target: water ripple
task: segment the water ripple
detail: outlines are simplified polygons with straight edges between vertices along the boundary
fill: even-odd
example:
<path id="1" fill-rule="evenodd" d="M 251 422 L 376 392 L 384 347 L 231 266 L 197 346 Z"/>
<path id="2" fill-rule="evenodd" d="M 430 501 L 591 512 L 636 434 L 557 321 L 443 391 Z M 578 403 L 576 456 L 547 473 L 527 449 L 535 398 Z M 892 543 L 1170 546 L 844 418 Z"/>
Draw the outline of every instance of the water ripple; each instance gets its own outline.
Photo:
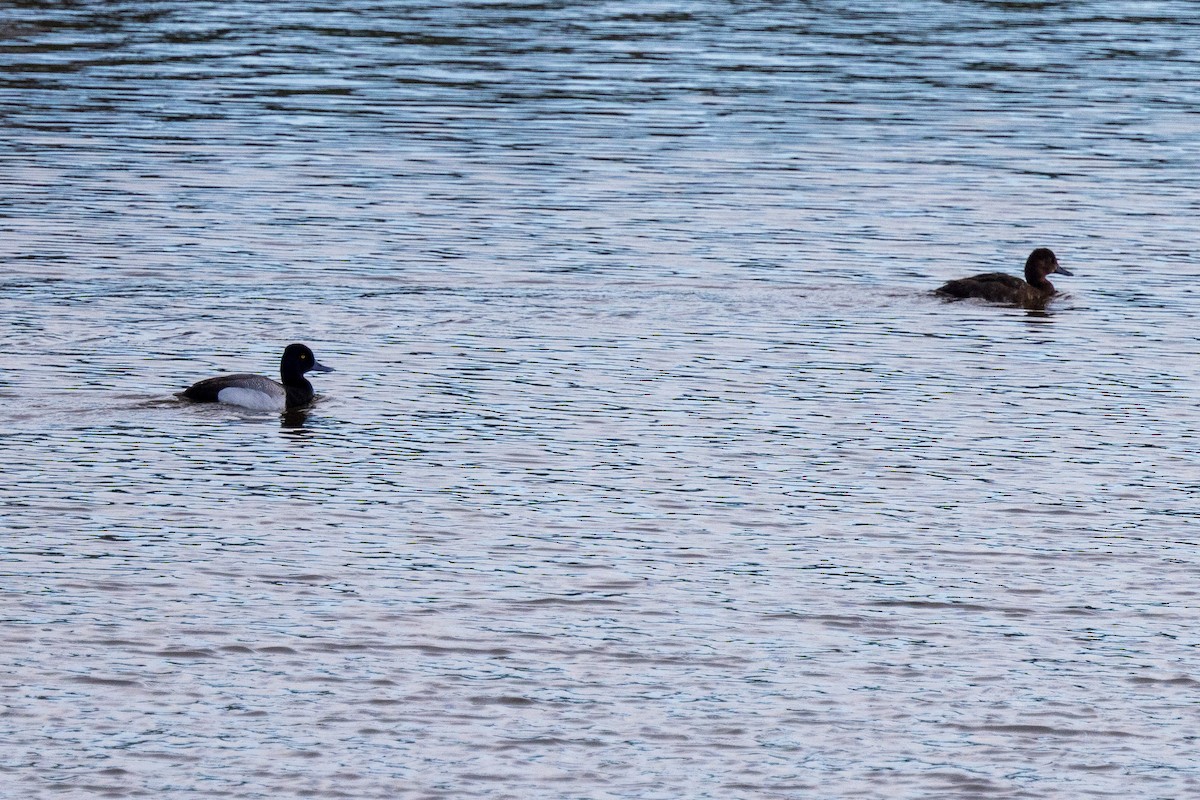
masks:
<path id="1" fill-rule="evenodd" d="M 1195 796 L 1192 739 L 1197 493 L 1196 238 L 1195 55 L 1192 5 L 1018 2 L 860 4 L 467 2 L 383 4 L 110 2 L 103 5 L 9 2 L 0 25 L 0 292 L 3 650 L 0 773 L 20 797 L 148 796 L 497 797 Z M 338 372 L 317 377 L 318 403 L 283 416 L 180 404 L 172 393 L 213 372 L 274 372 L 282 343 L 305 340 Z M 941 302 L 928 291 L 952 276 L 1017 268 L 1034 245 L 1051 245 L 1075 275 L 1045 312 Z"/>

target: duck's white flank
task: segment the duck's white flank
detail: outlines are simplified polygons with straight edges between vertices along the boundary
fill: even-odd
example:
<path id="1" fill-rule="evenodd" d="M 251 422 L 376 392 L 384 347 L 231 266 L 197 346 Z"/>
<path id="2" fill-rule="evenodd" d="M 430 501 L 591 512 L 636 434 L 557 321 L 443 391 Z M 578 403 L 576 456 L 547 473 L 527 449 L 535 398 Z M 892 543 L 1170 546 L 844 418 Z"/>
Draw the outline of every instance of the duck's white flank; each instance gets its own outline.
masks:
<path id="1" fill-rule="evenodd" d="M 285 409 L 286 401 L 286 395 L 282 391 L 276 394 L 244 387 L 226 387 L 217 394 L 219 403 L 234 405 L 251 410 L 260 411 L 280 412 Z"/>

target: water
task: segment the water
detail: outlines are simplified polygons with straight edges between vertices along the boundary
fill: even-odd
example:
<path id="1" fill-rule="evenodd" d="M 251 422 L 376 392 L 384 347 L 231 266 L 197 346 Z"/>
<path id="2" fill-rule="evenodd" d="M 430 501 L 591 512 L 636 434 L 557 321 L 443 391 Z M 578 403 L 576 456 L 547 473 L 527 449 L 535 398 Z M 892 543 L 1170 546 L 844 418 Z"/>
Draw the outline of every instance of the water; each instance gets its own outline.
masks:
<path id="1" fill-rule="evenodd" d="M 1197 386 L 1197 25 L 1191 3 L 746 3 L 182 3 L 5 3 L 0 9 L 0 428 L 3 438 L 0 592 L 0 797 L 758 798 L 793 797 L 1189 797 L 1200 791 L 1196 761 L 1198 433 Z M 178 404 L 172 392 L 222 370 L 272 373 L 287 342 L 305 340 L 336 373 L 314 376 L 320 402 L 284 417 Z M 1074 273 L 1046 313 L 937 301 L 927 291 L 952 276 L 1019 267 L 1033 246 L 1051 246 Z"/>

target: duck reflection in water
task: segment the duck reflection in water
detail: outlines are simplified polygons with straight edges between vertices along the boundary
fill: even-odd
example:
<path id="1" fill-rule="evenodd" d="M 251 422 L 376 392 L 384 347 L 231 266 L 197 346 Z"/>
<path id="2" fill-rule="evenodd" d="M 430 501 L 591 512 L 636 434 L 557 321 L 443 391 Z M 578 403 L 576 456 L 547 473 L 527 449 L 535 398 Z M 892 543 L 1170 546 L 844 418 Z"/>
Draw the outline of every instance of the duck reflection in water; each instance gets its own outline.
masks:
<path id="1" fill-rule="evenodd" d="M 1022 306 L 1028 309 L 1042 309 L 1057 292 L 1047 276 L 1053 272 L 1068 276 L 1073 274 L 1060 265 L 1053 251 L 1047 248 L 1036 248 L 1029 256 L 1025 265 L 1025 280 L 1005 273 L 987 273 L 950 281 L 936 290 L 936 294 L 951 300 L 973 298 L 1001 304 Z"/>
<path id="2" fill-rule="evenodd" d="M 312 432 L 308 426 L 309 408 L 287 409 L 281 416 L 281 428 L 283 433 L 290 436 L 300 438 L 307 436 Z"/>

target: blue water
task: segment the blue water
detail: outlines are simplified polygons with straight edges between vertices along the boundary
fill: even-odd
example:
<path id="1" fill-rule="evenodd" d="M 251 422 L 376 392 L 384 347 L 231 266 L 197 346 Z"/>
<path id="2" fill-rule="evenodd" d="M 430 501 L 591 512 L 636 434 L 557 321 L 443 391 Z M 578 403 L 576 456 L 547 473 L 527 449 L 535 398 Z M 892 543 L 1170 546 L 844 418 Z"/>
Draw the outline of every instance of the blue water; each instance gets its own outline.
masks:
<path id="1" fill-rule="evenodd" d="M 188 3 L 0 3 L 0 797 L 708 798 L 1187 797 L 1200 793 L 1196 748 L 1200 462 L 1197 347 L 1198 24 L 1192 3 L 586 3 Z M 273 373 L 286 343 L 304 340 L 335 372 L 311 377 L 320 396 L 311 408 L 281 416 L 178 403 L 173 392 L 220 371 Z M 941 301 L 929 292 L 945 280 L 983 271 L 1017 272 L 1032 248 L 1047 245 L 1074 274 L 1044 311 Z"/>

